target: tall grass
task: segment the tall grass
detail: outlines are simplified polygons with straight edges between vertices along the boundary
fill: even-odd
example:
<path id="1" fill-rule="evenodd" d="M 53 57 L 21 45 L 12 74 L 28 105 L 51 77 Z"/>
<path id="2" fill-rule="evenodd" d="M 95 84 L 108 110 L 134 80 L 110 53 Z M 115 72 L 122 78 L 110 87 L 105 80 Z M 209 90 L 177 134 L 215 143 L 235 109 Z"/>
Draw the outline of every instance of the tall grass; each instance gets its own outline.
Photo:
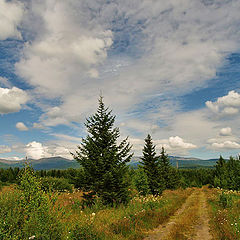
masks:
<path id="1" fill-rule="evenodd" d="M 80 208 L 76 208 L 75 204 L 75 199 L 70 199 L 74 202 L 71 206 L 65 206 L 68 210 L 69 216 L 67 221 L 70 225 L 69 229 L 73 228 L 71 235 L 72 239 L 141 239 L 145 236 L 147 231 L 156 227 L 165 221 L 181 206 L 192 190 L 189 189 L 185 190 L 180 190 L 170 191 L 168 190 L 164 192 L 163 196 L 156 197 L 149 195 L 145 197 L 138 196 L 134 197 L 128 205 L 121 205 L 115 208 L 109 207 L 96 206 L 93 208 L 87 208 L 83 210 Z M 75 234 L 81 234 L 81 238 L 77 238 Z M 68 197 L 72 197 L 70 193 Z"/>
<path id="2" fill-rule="evenodd" d="M 55 201 L 52 195 L 41 192 L 41 202 L 31 209 L 28 205 L 20 204 L 19 199 L 24 202 L 22 190 L 8 187 L 3 189 L 0 195 L 0 240 L 11 239 L 15 240 L 26 239 L 63 239 L 87 239 L 91 240 L 98 239 L 141 239 L 145 236 L 147 231 L 156 227 L 165 221 L 180 207 L 191 192 L 191 189 L 170 191 L 165 191 L 162 196 L 156 197 L 150 195 L 143 197 L 136 195 L 128 205 L 122 205 L 115 207 L 110 207 L 102 206 L 99 202 L 91 208 L 86 208 L 82 209 L 81 204 L 82 192 L 65 193 L 61 193 L 55 196 Z M 28 199 L 30 205 L 33 199 Z"/>
<path id="3" fill-rule="evenodd" d="M 208 201 L 210 205 L 211 220 L 210 221 L 211 226 L 215 239 L 229 240 L 233 240 L 240 239 L 240 197 L 239 193 L 232 191 L 228 191 L 222 192 L 222 190 L 214 189 L 208 192 Z"/>

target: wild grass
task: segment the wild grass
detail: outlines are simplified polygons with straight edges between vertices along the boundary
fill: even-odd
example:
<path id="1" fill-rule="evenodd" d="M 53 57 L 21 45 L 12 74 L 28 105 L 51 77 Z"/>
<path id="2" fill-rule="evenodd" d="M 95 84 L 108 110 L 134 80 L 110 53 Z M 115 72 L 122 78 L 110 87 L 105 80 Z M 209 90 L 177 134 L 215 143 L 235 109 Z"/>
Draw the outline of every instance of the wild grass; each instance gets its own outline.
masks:
<path id="1" fill-rule="evenodd" d="M 81 200 L 82 193 L 77 191 L 72 193 L 60 193 L 56 196 L 56 201 L 51 201 L 52 196 L 48 195 L 49 202 L 50 206 L 51 214 L 43 214 L 40 210 L 40 215 L 32 212 L 28 216 L 31 221 L 25 221 L 25 225 L 19 224 L 24 218 L 16 200 L 20 197 L 21 192 L 13 187 L 8 187 L 8 189 L 4 188 L 0 194 L 0 239 L 28 239 L 33 236 L 36 236 L 31 239 L 49 239 L 50 234 L 45 236 L 40 234 L 37 228 L 46 229 L 52 234 L 50 239 L 87 239 L 91 240 L 98 239 L 116 239 L 120 240 L 129 239 L 143 239 L 147 231 L 156 227 L 165 221 L 180 207 L 191 192 L 191 189 L 170 191 L 166 190 L 162 196 L 156 197 L 149 195 L 145 197 L 135 196 L 128 205 L 122 205 L 115 207 L 104 207 L 99 203 L 91 208 L 86 208 L 82 209 L 81 204 Z"/>
<path id="2" fill-rule="evenodd" d="M 233 240 L 240 239 L 240 197 L 239 193 L 232 191 L 227 191 L 223 192 L 222 190 L 218 189 L 213 189 L 208 191 L 208 201 L 210 205 L 210 209 L 211 219 L 210 221 L 212 232 L 214 239 L 229 240 Z"/>

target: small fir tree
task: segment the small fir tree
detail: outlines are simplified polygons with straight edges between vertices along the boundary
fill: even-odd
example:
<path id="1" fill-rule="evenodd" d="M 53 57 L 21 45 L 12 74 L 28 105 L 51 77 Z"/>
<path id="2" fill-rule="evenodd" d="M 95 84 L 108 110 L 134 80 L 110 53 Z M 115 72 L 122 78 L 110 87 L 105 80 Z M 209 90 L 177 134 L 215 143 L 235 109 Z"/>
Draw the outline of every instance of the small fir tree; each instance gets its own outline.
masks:
<path id="1" fill-rule="evenodd" d="M 162 181 L 162 185 L 164 189 L 172 189 L 176 187 L 178 185 L 179 181 L 179 177 L 175 169 L 171 166 L 169 158 L 165 151 L 164 147 L 162 147 L 162 150 L 159 158 L 160 166 L 160 173 Z"/>
<path id="2" fill-rule="evenodd" d="M 156 156 L 155 145 L 154 145 L 151 137 L 150 134 L 148 134 L 145 140 L 145 144 L 142 153 L 143 153 L 143 157 L 141 157 L 143 167 L 144 171 L 147 176 L 149 188 L 151 193 L 154 195 L 162 194 L 160 193 L 162 192 L 161 185 L 161 181 L 159 173 L 159 158 Z"/>
<path id="3" fill-rule="evenodd" d="M 216 187 L 227 188 L 228 182 L 227 184 L 228 180 L 227 165 L 227 164 L 224 158 L 220 155 L 220 157 L 219 159 L 216 163 L 216 175 L 214 181 L 215 188 Z"/>
<path id="4" fill-rule="evenodd" d="M 101 199 L 104 204 L 116 204 L 126 202 L 129 198 L 129 193 L 128 189 L 129 185 L 125 178 L 128 168 L 126 163 L 130 161 L 132 154 L 130 154 L 131 145 L 128 142 L 126 137 L 118 146 L 117 141 L 120 136 L 119 128 L 114 128 L 115 116 L 112 115 L 112 111 L 105 107 L 103 99 L 100 95 L 99 101 L 99 105 L 96 113 L 87 119 L 85 125 L 89 133 L 85 139 L 83 139 L 81 144 L 75 154 L 73 154 L 74 158 L 79 162 L 82 168 L 81 177 L 82 181 L 81 185 L 86 192 L 83 197 L 87 200 L 87 203 L 92 204 L 97 195 Z"/>

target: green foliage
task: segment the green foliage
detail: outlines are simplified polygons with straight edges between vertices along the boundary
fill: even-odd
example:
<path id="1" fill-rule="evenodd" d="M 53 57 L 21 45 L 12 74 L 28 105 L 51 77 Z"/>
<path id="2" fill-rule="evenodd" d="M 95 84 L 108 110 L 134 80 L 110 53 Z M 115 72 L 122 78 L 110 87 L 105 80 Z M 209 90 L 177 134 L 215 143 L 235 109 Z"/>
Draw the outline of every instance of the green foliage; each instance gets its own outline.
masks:
<path id="1" fill-rule="evenodd" d="M 222 189 L 240 190 L 240 161 L 239 159 L 235 159 L 232 157 L 227 161 L 225 161 L 221 155 L 219 159 L 217 162 L 215 173 L 214 182 L 214 186 L 217 187 L 224 188 Z"/>
<path id="2" fill-rule="evenodd" d="M 153 144 L 152 138 L 151 138 L 150 134 L 148 134 L 145 140 L 145 144 L 142 153 L 143 153 L 143 157 L 141 159 L 141 164 L 143 165 L 143 169 L 147 177 L 148 185 L 148 187 L 153 195 L 157 195 L 162 193 L 163 187 L 161 179 L 162 176 L 159 171 L 159 159 L 156 155 L 155 147 Z"/>
<path id="3" fill-rule="evenodd" d="M 182 170 L 178 170 L 180 178 L 181 178 L 181 186 L 189 187 L 193 187 L 193 186 L 197 187 L 201 187 L 204 185 L 210 184 L 213 185 L 214 183 L 214 175 L 215 173 L 213 169 L 180 169 Z"/>
<path id="4" fill-rule="evenodd" d="M 145 172 L 144 173 L 144 169 L 140 167 L 136 170 L 135 171 L 133 178 L 134 185 L 138 191 L 140 195 L 146 196 L 146 195 L 150 193 L 149 185 L 148 180 L 148 178 Z"/>
<path id="5" fill-rule="evenodd" d="M 222 208 L 227 208 L 232 206 L 232 196 L 230 194 L 226 194 L 223 190 L 220 196 L 219 194 L 219 202 L 220 206 L 224 207 Z"/>
<path id="6" fill-rule="evenodd" d="M 20 171 L 20 169 L 18 168 L 11 168 L 11 167 L 7 169 L 0 169 L 0 181 L 4 183 L 4 184 L 11 183 L 15 183 L 17 182 L 17 178 Z"/>
<path id="7" fill-rule="evenodd" d="M 159 158 L 159 168 L 161 178 L 160 179 L 161 183 L 160 183 L 163 189 L 174 189 L 178 187 L 180 182 L 180 179 L 177 171 L 171 166 L 170 161 L 163 147 Z"/>
<path id="8" fill-rule="evenodd" d="M 44 177 L 46 178 L 41 178 L 42 189 L 46 192 L 56 191 L 60 192 L 69 191 L 67 192 L 72 192 L 73 190 L 73 185 L 69 183 L 69 181 L 67 179 L 63 178 L 58 178 L 48 177 Z"/>
<path id="9" fill-rule="evenodd" d="M 19 189 L 8 193 L 0 195 L 0 219 L 2 219 L 0 222 L 0 239 L 29 239 L 29 237 L 33 236 L 37 239 L 64 239 L 63 227 L 58 220 L 57 215 L 53 209 L 53 201 L 51 197 L 43 192 L 41 188 L 41 183 L 30 166 L 26 165 L 20 176 L 20 182 Z"/>
<path id="10" fill-rule="evenodd" d="M 100 234 L 96 232 L 96 231 L 91 223 L 87 224 L 81 225 L 80 224 L 76 224 L 76 225 L 72 231 L 70 233 L 70 239 L 75 240 L 94 240 L 99 240 L 103 239 L 100 235 Z"/>
<path id="11" fill-rule="evenodd" d="M 82 144 L 78 146 L 78 150 L 73 156 L 80 164 L 82 168 L 82 182 L 81 184 L 84 190 L 88 192 L 85 197 L 88 195 L 94 197 L 99 196 L 104 204 L 108 204 L 123 203 L 129 201 L 129 193 L 128 189 L 129 185 L 125 178 L 127 171 L 127 167 L 126 163 L 130 161 L 132 154 L 129 154 L 131 147 L 126 138 L 118 145 L 117 140 L 120 136 L 119 129 L 113 127 L 115 120 L 115 116 L 112 116 L 112 112 L 105 108 L 102 97 L 99 98 L 99 106 L 95 114 L 87 119 L 85 126 L 86 126 L 89 134 L 86 138 L 82 140 Z"/>

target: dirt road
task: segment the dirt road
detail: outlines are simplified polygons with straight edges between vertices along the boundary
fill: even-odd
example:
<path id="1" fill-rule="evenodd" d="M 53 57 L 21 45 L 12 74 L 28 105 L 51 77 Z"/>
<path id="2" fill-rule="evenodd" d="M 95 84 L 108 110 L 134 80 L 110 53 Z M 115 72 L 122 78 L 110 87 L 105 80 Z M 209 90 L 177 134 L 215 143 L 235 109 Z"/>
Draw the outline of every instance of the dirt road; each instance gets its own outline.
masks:
<path id="1" fill-rule="evenodd" d="M 169 221 L 161 225 L 156 229 L 148 233 L 148 235 L 144 240 L 155 240 L 159 239 L 164 240 L 187 240 L 185 239 L 194 240 L 208 240 L 212 239 L 209 230 L 209 219 L 208 215 L 206 197 L 203 189 L 195 189 L 191 195 L 187 199 L 180 209 L 171 217 L 170 217 Z"/>

